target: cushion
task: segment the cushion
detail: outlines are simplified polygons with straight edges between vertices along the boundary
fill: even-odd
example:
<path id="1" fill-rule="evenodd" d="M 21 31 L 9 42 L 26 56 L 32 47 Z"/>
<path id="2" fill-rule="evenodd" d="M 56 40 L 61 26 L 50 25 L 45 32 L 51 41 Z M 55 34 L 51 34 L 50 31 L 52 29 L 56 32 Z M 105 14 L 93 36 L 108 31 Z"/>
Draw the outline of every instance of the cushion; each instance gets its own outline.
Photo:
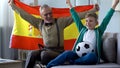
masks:
<path id="1" fill-rule="evenodd" d="M 106 62 L 114 62 L 112 63 L 116 62 L 117 55 L 117 51 L 116 40 L 115 38 L 108 37 L 104 39 L 102 49 L 102 59 Z"/>

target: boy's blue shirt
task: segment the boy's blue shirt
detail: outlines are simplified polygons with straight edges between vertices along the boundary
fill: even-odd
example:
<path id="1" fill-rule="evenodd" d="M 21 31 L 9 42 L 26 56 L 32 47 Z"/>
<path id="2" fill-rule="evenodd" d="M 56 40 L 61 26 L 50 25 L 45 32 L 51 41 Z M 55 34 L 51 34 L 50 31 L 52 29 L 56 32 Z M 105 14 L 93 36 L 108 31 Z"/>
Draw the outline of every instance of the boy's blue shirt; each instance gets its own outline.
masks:
<path id="1" fill-rule="evenodd" d="M 113 15 L 113 14 L 115 11 L 115 10 L 111 8 L 103 20 L 101 24 L 101 25 L 94 29 L 96 34 L 96 47 L 98 58 L 98 63 L 100 61 L 101 53 L 101 44 L 102 36 L 104 32 L 107 27 L 108 24 L 110 20 Z M 82 24 L 81 19 L 75 11 L 74 8 L 70 8 L 72 9 L 70 11 L 73 18 L 77 27 L 77 28 L 80 33 L 74 45 L 73 50 L 74 51 L 75 51 L 76 45 L 80 42 L 82 42 L 83 38 L 83 37 L 85 33 L 88 29 Z"/>

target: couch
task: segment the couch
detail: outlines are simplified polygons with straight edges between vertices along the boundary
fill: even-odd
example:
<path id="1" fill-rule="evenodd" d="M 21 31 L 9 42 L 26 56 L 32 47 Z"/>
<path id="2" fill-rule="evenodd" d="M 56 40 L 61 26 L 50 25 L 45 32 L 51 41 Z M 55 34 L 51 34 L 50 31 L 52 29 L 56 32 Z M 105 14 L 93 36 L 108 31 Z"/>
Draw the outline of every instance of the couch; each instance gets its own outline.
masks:
<path id="1" fill-rule="evenodd" d="M 102 52 L 101 53 L 102 55 L 100 64 L 92 65 L 62 65 L 51 67 L 54 68 L 120 68 L 120 33 L 113 33 L 107 32 L 105 33 L 104 33 L 103 37 L 102 41 L 103 39 L 102 44 Z"/>

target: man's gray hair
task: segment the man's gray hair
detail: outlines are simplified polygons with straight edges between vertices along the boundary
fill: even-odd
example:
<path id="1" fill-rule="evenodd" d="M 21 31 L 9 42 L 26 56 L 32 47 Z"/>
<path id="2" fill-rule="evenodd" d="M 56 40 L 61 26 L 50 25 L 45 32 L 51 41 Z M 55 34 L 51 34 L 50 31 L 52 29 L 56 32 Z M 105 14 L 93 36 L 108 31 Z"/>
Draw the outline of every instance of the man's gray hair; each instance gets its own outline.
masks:
<path id="1" fill-rule="evenodd" d="M 39 8 L 40 14 L 44 8 L 50 8 L 51 10 L 51 7 L 46 4 L 45 3 L 44 5 L 40 6 L 40 10 Z"/>

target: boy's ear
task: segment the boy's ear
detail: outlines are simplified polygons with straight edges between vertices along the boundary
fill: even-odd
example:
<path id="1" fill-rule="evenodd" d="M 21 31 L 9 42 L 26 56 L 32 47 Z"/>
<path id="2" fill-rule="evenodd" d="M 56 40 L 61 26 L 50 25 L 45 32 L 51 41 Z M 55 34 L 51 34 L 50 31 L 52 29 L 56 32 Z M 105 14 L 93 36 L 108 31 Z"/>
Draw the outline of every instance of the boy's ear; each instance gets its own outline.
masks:
<path id="1" fill-rule="evenodd" d="M 96 25 L 95 27 L 96 29 L 99 25 L 98 21 L 96 21 Z"/>
<path id="2" fill-rule="evenodd" d="M 96 25 L 95 28 L 97 28 L 99 26 L 98 21 L 96 21 Z"/>
<path id="3" fill-rule="evenodd" d="M 96 21 L 96 25 L 98 25 L 98 21 Z"/>

